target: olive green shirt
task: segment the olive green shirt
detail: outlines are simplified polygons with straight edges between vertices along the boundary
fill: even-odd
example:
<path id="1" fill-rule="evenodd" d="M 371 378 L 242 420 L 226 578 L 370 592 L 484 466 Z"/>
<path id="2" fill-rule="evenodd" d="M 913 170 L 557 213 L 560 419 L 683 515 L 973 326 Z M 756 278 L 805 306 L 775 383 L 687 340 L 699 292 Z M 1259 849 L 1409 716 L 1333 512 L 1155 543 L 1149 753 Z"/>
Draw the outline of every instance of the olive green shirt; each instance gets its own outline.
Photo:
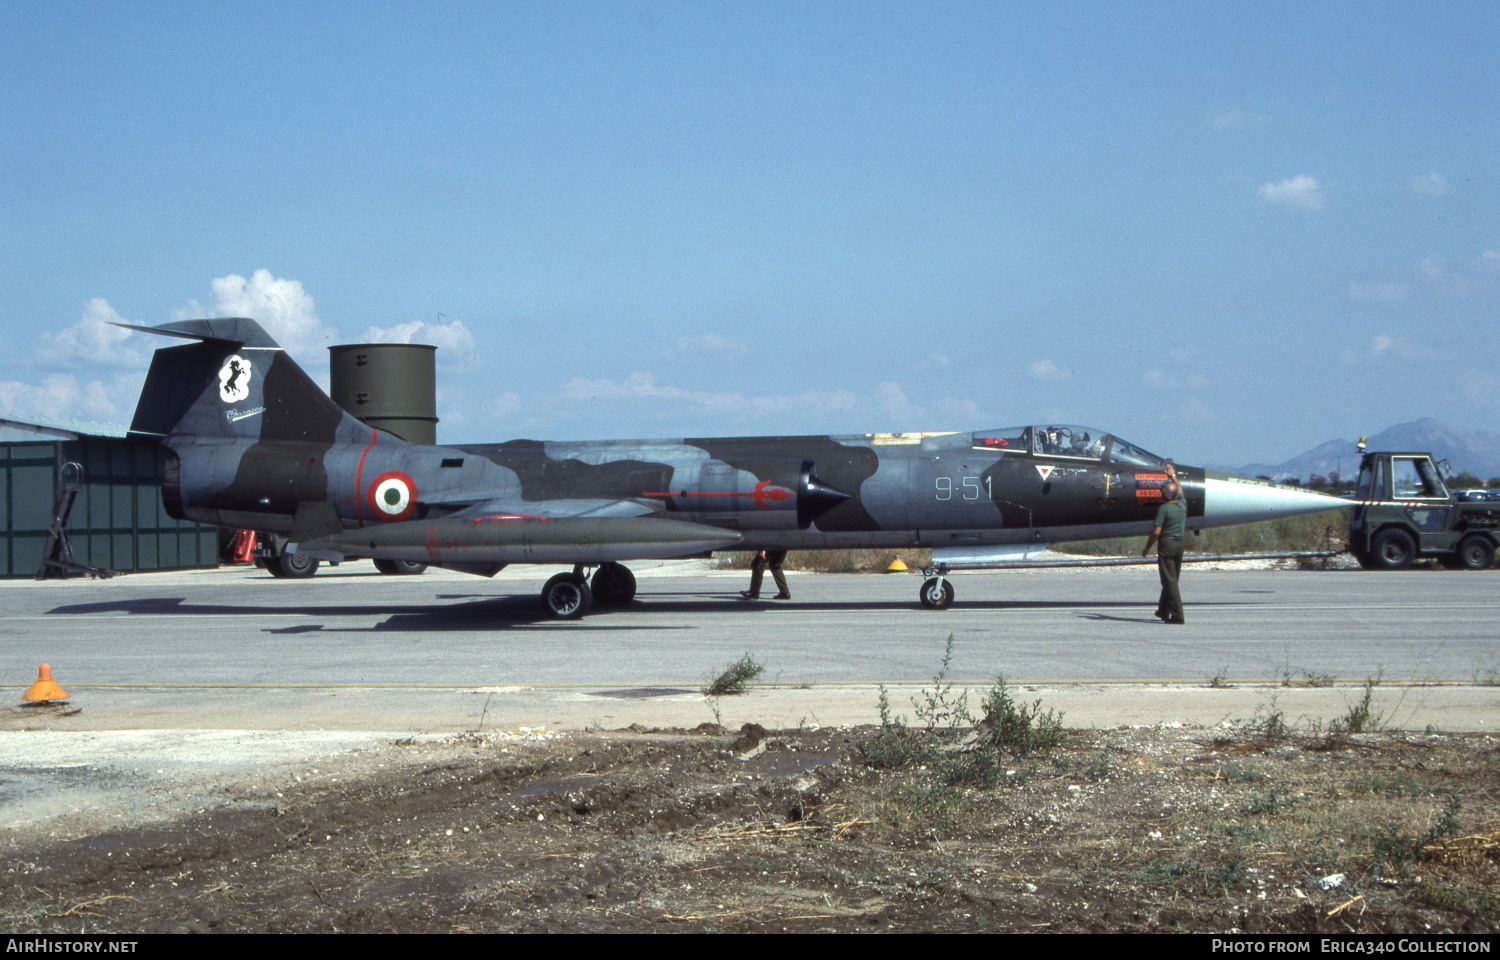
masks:
<path id="1" fill-rule="evenodd" d="M 1170 537 L 1181 538 L 1185 536 L 1186 530 L 1187 509 L 1185 500 L 1180 497 L 1176 500 L 1165 502 L 1159 507 L 1152 526 L 1160 527 L 1162 538 Z"/>

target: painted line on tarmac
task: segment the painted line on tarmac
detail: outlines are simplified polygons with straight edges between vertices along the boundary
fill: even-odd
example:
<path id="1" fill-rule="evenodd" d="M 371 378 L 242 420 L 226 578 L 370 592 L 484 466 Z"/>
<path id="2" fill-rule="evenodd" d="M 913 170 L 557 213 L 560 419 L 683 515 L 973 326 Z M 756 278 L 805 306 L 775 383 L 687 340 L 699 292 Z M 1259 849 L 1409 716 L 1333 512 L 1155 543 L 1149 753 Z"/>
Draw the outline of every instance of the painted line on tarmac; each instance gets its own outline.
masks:
<path id="1" fill-rule="evenodd" d="M 535 683 L 521 682 L 459 683 L 352 681 L 299 682 L 161 681 L 117 681 L 69 682 L 69 688 L 88 689 L 393 689 L 470 691 L 477 694 L 497 692 L 514 693 L 532 690 L 624 689 L 693 687 L 680 692 L 699 693 L 698 682 L 665 681 L 621 682 L 615 680 L 598 682 Z M 1203 682 L 1168 678 L 1146 679 L 1037 679 L 1008 681 L 1011 688 L 1141 687 L 1214 690 L 1238 687 L 1283 689 L 1293 691 L 1328 689 L 1361 689 L 1366 685 L 1363 679 L 1336 680 L 1328 684 L 1286 684 L 1282 678 L 1225 678 L 1223 687 L 1212 687 Z M 791 691 L 822 688 L 924 688 L 934 685 L 931 679 L 898 681 L 814 681 L 780 684 L 757 684 L 753 691 Z M 1382 688 L 1464 687 L 1478 689 L 1494 688 L 1494 684 L 1476 683 L 1473 677 L 1384 678 L 1375 686 Z M 950 678 L 946 682 L 966 686 L 988 686 L 994 682 L 992 677 L 969 680 Z"/>

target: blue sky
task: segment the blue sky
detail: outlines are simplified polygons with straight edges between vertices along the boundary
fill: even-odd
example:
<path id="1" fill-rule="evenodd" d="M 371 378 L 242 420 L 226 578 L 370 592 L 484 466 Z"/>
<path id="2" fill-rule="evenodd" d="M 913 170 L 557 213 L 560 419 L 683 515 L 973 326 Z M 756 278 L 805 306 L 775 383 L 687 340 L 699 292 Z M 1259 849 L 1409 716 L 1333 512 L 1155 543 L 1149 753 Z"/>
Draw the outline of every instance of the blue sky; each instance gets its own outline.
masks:
<path id="1" fill-rule="evenodd" d="M 257 317 L 321 380 L 330 343 L 401 339 L 439 344 L 440 441 L 968 429 L 1056 420 L 1100 426 L 1183 462 L 1279 461 L 1323 441 L 1429 415 L 1462 429 L 1496 429 L 1500 412 L 1500 10 L 1494 3 L 234 3 L 0 3 L 0 417 L 60 416 L 128 422 L 154 339 L 103 325 L 234 314 Z"/>

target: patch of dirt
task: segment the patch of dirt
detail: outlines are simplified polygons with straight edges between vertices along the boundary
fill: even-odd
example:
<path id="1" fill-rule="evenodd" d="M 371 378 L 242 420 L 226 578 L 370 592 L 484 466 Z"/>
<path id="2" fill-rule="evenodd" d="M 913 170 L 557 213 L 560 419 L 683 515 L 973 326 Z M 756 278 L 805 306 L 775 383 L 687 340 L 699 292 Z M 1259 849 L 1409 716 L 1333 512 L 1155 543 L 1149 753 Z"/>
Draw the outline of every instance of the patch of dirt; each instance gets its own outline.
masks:
<path id="1" fill-rule="evenodd" d="M 0 924 L 14 932 L 877 932 L 890 931 L 1115 932 L 1125 931 L 1492 932 L 1500 921 L 1500 740 L 1485 735 L 1252 736 L 1244 732 L 1159 728 L 1074 732 L 1051 754 L 1020 759 L 996 755 L 991 787 L 949 785 L 940 765 L 873 769 L 862 752 L 875 730 L 723 731 L 708 726 L 695 731 L 565 734 L 519 742 L 476 737 L 389 746 L 406 759 L 366 779 L 304 784 L 270 801 L 13 852 L 0 875 Z"/>

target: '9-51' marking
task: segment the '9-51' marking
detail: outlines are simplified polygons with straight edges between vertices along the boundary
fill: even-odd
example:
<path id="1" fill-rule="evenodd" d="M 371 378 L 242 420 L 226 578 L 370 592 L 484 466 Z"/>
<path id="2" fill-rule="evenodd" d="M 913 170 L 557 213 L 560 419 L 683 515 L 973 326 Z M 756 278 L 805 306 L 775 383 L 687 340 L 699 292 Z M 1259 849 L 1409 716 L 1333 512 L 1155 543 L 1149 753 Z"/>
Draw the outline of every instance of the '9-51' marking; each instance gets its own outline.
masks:
<path id="1" fill-rule="evenodd" d="M 976 501 L 984 499 L 993 499 L 992 481 L 990 477 L 961 477 L 956 484 L 954 478 L 940 476 L 935 478 L 935 500 L 940 501 L 959 499 L 966 501 Z"/>

